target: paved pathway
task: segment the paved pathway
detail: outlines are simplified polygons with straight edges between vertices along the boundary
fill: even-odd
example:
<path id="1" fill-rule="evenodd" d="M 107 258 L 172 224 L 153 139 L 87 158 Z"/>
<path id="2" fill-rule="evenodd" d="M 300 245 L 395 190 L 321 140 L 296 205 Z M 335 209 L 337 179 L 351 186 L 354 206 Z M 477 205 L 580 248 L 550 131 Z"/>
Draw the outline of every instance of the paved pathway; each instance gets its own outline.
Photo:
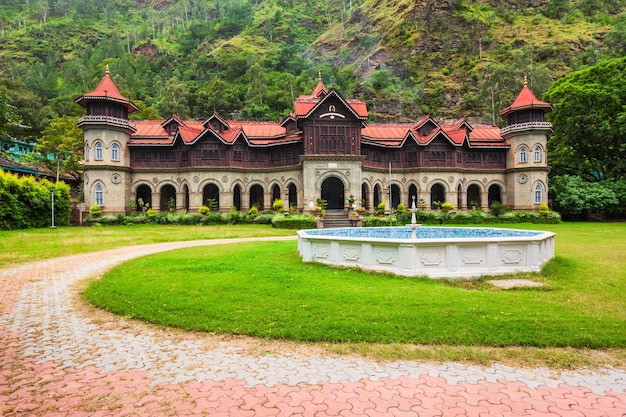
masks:
<path id="1" fill-rule="evenodd" d="M 626 370 L 606 369 L 594 372 L 555 372 L 545 369 L 517 369 L 500 365 L 481 367 L 450 363 L 438 365 L 406 361 L 382 363 L 357 358 L 325 355 L 314 350 L 305 354 L 300 350 L 278 349 L 273 345 L 253 349 L 245 339 L 169 331 L 111 316 L 84 305 L 76 297 L 85 278 L 96 276 L 114 265 L 142 255 L 175 248 L 224 243 L 228 241 L 216 240 L 139 246 L 39 262 L 0 272 L 0 416 L 166 416 L 202 415 L 213 416 L 482 416 L 599 416 L 626 417 Z"/>

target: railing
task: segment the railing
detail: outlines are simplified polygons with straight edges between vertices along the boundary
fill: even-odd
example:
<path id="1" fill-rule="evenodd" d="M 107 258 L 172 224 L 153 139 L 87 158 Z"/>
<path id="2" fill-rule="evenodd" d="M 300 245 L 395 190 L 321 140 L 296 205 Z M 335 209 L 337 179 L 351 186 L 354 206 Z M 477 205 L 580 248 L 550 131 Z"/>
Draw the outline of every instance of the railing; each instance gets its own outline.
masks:
<path id="1" fill-rule="evenodd" d="M 130 123 L 128 119 L 120 118 L 111 116 L 97 115 L 87 115 L 82 117 L 78 121 L 78 126 L 81 127 L 84 125 L 99 125 L 104 124 L 122 128 L 127 129 L 136 130 Z"/>
<path id="2" fill-rule="evenodd" d="M 510 133 L 514 133 L 522 131 L 533 130 L 552 130 L 553 127 L 551 123 L 547 122 L 526 122 L 524 123 L 518 123 L 511 125 L 505 127 L 501 129 L 501 135 L 505 135 Z"/>

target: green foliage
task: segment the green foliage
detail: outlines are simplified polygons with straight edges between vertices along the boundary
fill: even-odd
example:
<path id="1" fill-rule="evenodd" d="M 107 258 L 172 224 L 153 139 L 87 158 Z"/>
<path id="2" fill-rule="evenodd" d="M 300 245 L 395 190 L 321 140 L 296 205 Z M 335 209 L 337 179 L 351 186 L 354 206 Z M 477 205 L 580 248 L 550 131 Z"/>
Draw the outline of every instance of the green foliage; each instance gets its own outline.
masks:
<path id="1" fill-rule="evenodd" d="M 271 223 L 274 228 L 283 229 L 316 229 L 316 220 L 314 217 L 306 215 L 292 215 L 288 216 L 278 215 L 273 217 Z"/>
<path id="2" fill-rule="evenodd" d="M 283 199 L 277 199 L 273 201 L 272 208 L 275 212 L 279 212 L 279 213 L 284 211 L 284 204 L 282 200 Z"/>
<path id="3" fill-rule="evenodd" d="M 259 214 L 258 209 L 256 206 L 252 206 L 248 211 L 247 214 L 253 217 L 257 216 Z"/>
<path id="4" fill-rule="evenodd" d="M 587 182 L 578 176 L 564 175 L 553 177 L 550 184 L 551 199 L 554 201 L 554 208 L 565 215 L 571 215 L 578 214 L 588 211 L 603 211 L 612 206 L 616 206 L 619 202 L 618 198 L 613 190 L 603 182 Z"/>
<path id="5" fill-rule="evenodd" d="M 94 217 L 98 217 L 98 216 L 102 215 L 102 208 L 100 205 L 94 204 L 89 207 L 89 214 Z"/>
<path id="6" fill-rule="evenodd" d="M 548 159 L 555 175 L 578 175 L 589 181 L 601 179 L 611 179 L 618 180 L 626 176 L 626 91 L 623 87 L 626 83 L 626 57 L 605 61 L 595 66 L 577 71 L 557 81 L 544 95 L 544 99 L 550 101 L 554 107 L 554 111 L 548 114 L 548 120 L 554 124 L 554 132 L 548 143 Z M 566 204 L 576 210 L 572 204 Z"/>
<path id="7" fill-rule="evenodd" d="M 199 207 L 198 212 L 203 215 L 206 215 L 210 213 L 210 210 L 208 206 L 202 205 L 204 206 Z"/>
<path id="8" fill-rule="evenodd" d="M 22 177 L 0 170 L 0 230 L 19 229 L 50 226 L 51 222 L 52 205 L 51 192 L 53 184 L 46 180 L 38 181 L 29 176 Z M 70 204 L 70 193 L 69 186 L 62 182 L 54 185 L 54 214 L 55 225 L 63 226 L 69 224 Z"/>

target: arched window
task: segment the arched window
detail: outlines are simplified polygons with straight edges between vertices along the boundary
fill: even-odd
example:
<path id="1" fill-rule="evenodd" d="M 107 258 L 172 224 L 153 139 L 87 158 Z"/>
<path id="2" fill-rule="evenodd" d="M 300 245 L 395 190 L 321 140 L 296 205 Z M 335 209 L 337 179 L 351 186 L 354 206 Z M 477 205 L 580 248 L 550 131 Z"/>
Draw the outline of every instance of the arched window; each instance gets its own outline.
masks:
<path id="1" fill-rule="evenodd" d="M 541 148 L 538 144 L 534 149 L 534 162 L 541 162 Z"/>
<path id="2" fill-rule="evenodd" d="M 519 162 L 522 163 L 526 163 L 528 159 L 528 151 L 526 147 L 524 146 L 522 146 L 519 151 Z"/>
<path id="3" fill-rule="evenodd" d="M 101 142 L 97 142 L 94 147 L 95 156 L 94 154 L 95 161 L 96 160 L 102 160 L 103 158 L 103 146 Z"/>
<path id="4" fill-rule="evenodd" d="M 115 143 L 111 145 L 111 160 L 114 161 L 119 161 L 120 157 L 119 152 L 119 145 Z"/>
<path id="5" fill-rule="evenodd" d="M 101 184 L 98 183 L 94 188 L 94 202 L 95 204 L 100 206 L 104 206 L 104 190 Z"/>
<path id="6" fill-rule="evenodd" d="M 538 183 L 534 188 L 534 204 L 541 204 L 543 201 L 543 189 L 541 185 L 541 184 Z"/>

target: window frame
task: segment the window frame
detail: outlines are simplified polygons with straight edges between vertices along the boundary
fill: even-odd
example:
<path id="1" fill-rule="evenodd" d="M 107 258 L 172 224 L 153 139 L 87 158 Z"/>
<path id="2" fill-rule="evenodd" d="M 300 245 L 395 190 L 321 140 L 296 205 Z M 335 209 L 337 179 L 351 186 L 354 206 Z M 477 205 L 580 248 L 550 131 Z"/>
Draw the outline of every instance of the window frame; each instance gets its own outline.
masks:
<path id="1" fill-rule="evenodd" d="M 120 147 L 117 143 L 113 143 L 111 146 L 111 160 L 114 161 L 119 162 L 120 160 Z"/>
<path id="2" fill-rule="evenodd" d="M 95 204 L 102 207 L 104 206 L 104 188 L 102 184 L 101 183 L 97 183 L 94 187 L 94 204 Z"/>
<path id="3" fill-rule="evenodd" d="M 541 146 L 537 145 L 536 145 L 534 149 L 534 162 L 541 162 L 542 160 L 542 150 Z"/>
<path id="4" fill-rule="evenodd" d="M 519 150 L 519 162 L 522 163 L 527 163 L 528 161 L 528 150 L 526 146 L 524 145 L 525 146 L 521 146 Z"/>
<path id="5" fill-rule="evenodd" d="M 533 188 L 533 200 L 535 205 L 542 204 L 543 202 L 543 186 L 539 183 L 537 183 Z"/>
<path id="6" fill-rule="evenodd" d="M 94 160 L 99 161 L 103 160 L 104 147 L 102 143 L 100 142 L 96 142 L 94 145 Z"/>

